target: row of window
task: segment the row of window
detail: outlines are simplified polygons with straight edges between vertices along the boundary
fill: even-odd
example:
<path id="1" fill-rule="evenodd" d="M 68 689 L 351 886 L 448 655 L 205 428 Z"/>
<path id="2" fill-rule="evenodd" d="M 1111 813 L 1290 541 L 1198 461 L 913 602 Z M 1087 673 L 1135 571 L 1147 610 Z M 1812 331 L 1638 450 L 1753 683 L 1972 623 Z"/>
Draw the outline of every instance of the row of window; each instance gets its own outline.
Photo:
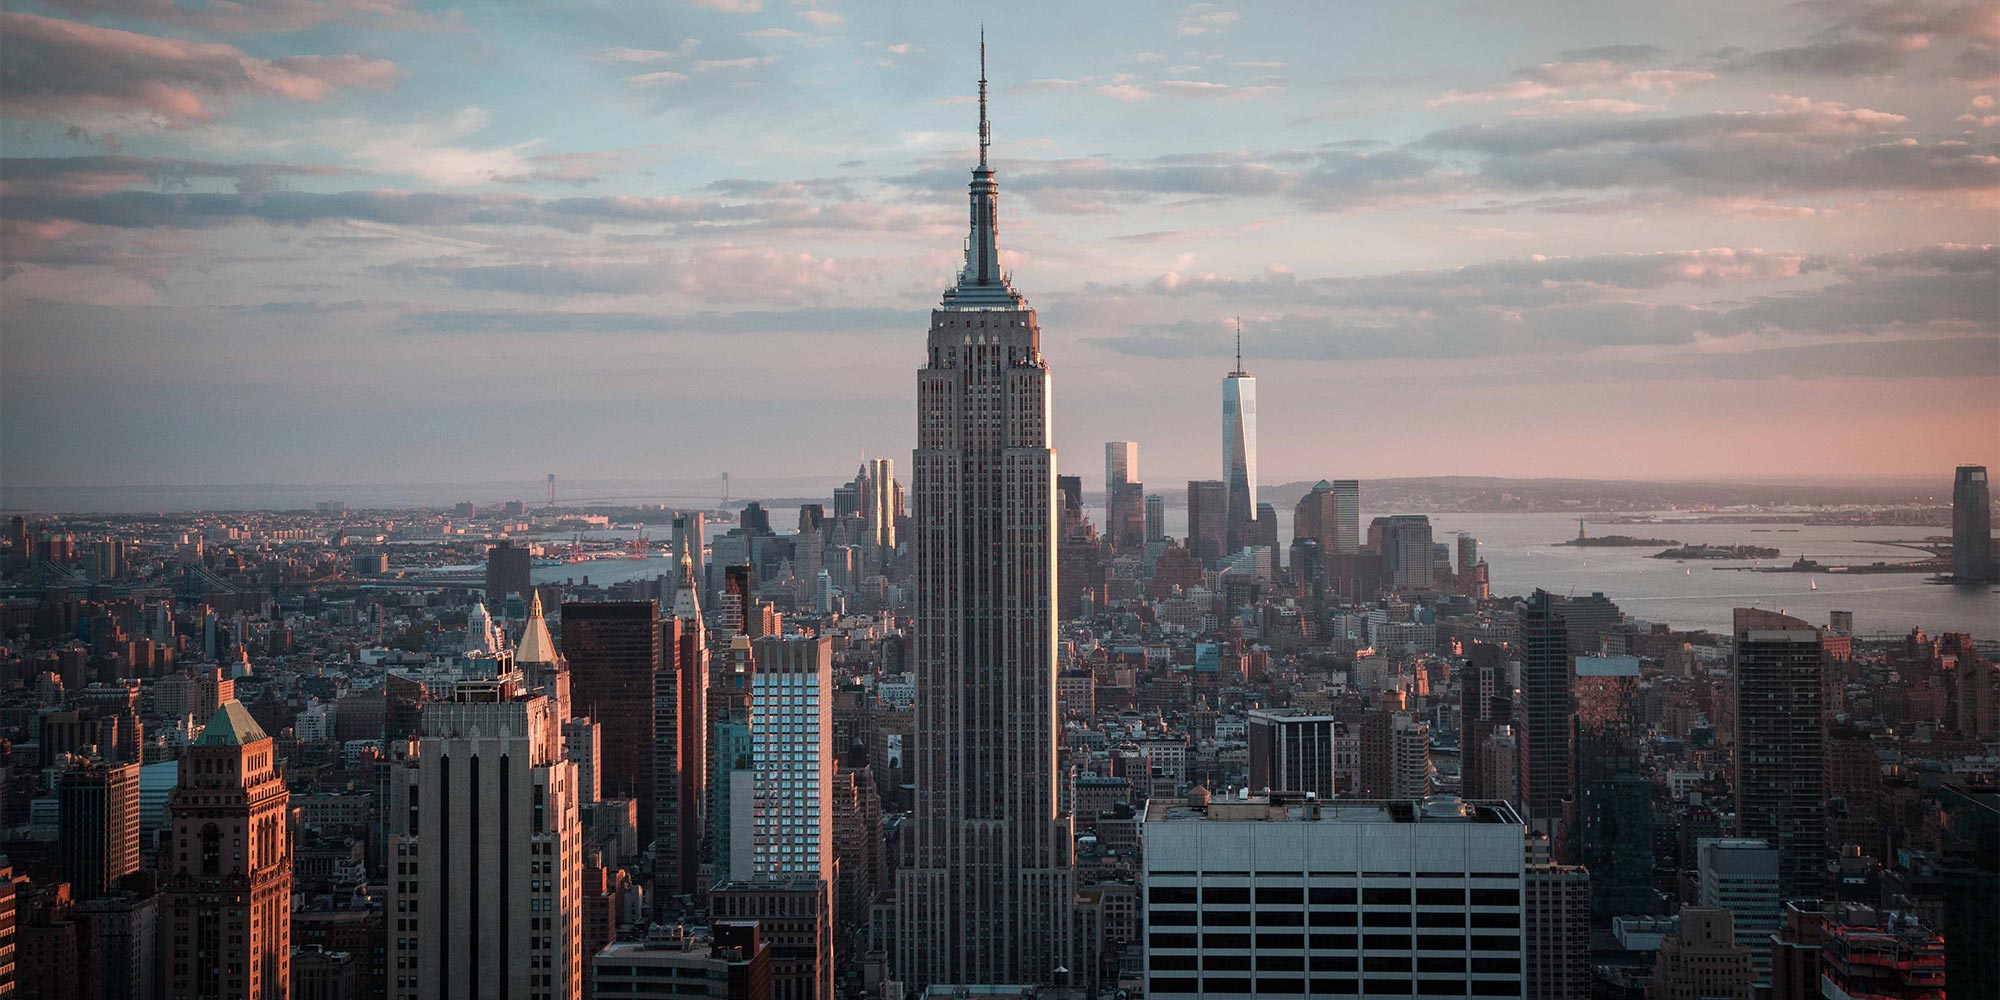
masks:
<path id="1" fill-rule="evenodd" d="M 1364 985 L 1368 997 L 1395 996 L 1518 997 L 1522 988 L 1518 979 L 1475 980 L 1468 982 L 1461 979 L 1427 980 L 1314 976 L 1309 979 L 1272 977 L 1152 978 L 1148 985 L 1148 996 L 1155 998 L 1197 993 L 1210 998 L 1228 994 L 1289 995 L 1310 995 L 1320 997 L 1361 996 Z"/>
<path id="2" fill-rule="evenodd" d="M 1521 973 L 1520 960 L 1515 957 L 1477 957 L 1469 959 L 1462 955 L 1441 956 L 1371 955 L 1364 956 L 1316 956 L 1312 962 L 1312 972 L 1413 972 L 1418 974 L 1489 975 L 1515 975 Z M 1153 972 L 1252 972 L 1252 957 L 1248 955 L 1152 955 L 1148 969 Z M 1256 957 L 1256 972 L 1305 971 L 1305 956 L 1264 954 Z"/>
<path id="3" fill-rule="evenodd" d="M 1255 891 L 1255 902 L 1260 905 L 1301 905 L 1309 901 L 1313 905 L 1354 905 L 1356 901 L 1369 906 L 1465 906 L 1515 907 L 1519 905 L 1519 891 L 1513 888 L 1418 887 L 1398 886 L 1357 888 L 1345 886 L 1258 886 Z M 1252 888 L 1236 886 L 1209 886 L 1205 887 L 1156 885 L 1148 888 L 1148 901 L 1155 904 L 1207 905 L 1252 903 Z"/>
<path id="4" fill-rule="evenodd" d="M 1309 947 L 1314 951 L 1354 950 L 1358 948 L 1368 952 L 1393 951 L 1464 951 L 1519 954 L 1523 945 L 1519 934 L 1412 934 L 1408 932 L 1379 934 L 1258 932 L 1205 930 L 1201 932 L 1153 931 L 1148 936 L 1150 949 L 1216 950 L 1253 948 L 1263 951 L 1283 950 L 1298 951 Z"/>
<path id="5" fill-rule="evenodd" d="M 1289 909 L 1254 911 L 1254 922 L 1259 928 L 1304 926 L 1309 922 L 1314 928 L 1367 926 L 1371 928 L 1397 927 L 1444 928 L 1515 928 L 1520 926 L 1519 910 L 1467 913 L 1463 910 L 1413 912 L 1407 909 L 1354 910 L 1350 909 Z M 1150 926 L 1250 926 L 1253 921 L 1253 910 L 1184 909 L 1149 909 L 1147 917 Z"/>

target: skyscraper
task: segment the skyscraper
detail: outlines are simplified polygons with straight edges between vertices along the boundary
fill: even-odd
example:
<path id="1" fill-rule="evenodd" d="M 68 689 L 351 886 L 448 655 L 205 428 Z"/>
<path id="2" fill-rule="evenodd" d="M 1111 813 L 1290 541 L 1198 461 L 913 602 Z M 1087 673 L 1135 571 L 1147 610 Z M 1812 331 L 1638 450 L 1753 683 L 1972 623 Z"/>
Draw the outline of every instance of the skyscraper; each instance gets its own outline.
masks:
<path id="1" fill-rule="evenodd" d="M 662 675 L 658 703 L 674 700 L 673 712 L 656 711 L 657 746 L 661 759 L 656 759 L 656 785 L 663 802 L 670 793 L 674 797 L 670 810 L 663 808 L 661 836 L 672 835 L 671 851 L 656 856 L 656 867 L 667 865 L 669 854 L 677 865 L 675 894 L 693 894 L 702 891 L 698 875 L 708 798 L 707 783 L 712 762 L 708 746 L 712 718 L 709 707 L 710 658 L 699 599 L 699 587 L 691 560 L 682 559 L 680 580 L 671 602 L 672 621 L 663 625 L 663 640 L 674 645 L 671 691 Z M 668 730 L 659 728 L 672 714 L 671 769 L 662 769 L 668 755 Z"/>
<path id="2" fill-rule="evenodd" d="M 1426 515 L 1393 515 L 1382 519 L 1383 527 L 1381 545 L 1383 586 L 1401 590 L 1427 590 L 1433 586 L 1432 573 L 1434 558 L 1431 525 Z"/>
<path id="3" fill-rule="evenodd" d="M 1228 554 L 1258 543 L 1258 537 L 1253 529 L 1257 508 L 1256 379 L 1242 368 L 1241 330 L 1239 321 L 1237 335 L 1236 367 L 1225 379 L 1223 391 L 1223 455 L 1224 477 L 1227 487 L 1226 545 Z"/>
<path id="4" fill-rule="evenodd" d="M 140 765 L 94 762 L 62 770 L 56 781 L 59 828 L 58 851 L 62 878 L 71 883 L 74 898 L 81 903 L 109 892 L 122 876 L 138 870 L 140 859 L 139 811 Z"/>
<path id="5" fill-rule="evenodd" d="M 1147 494 L 1144 498 L 1144 512 L 1145 540 L 1147 544 L 1164 541 L 1166 537 L 1165 528 L 1165 498 L 1157 494 Z"/>
<path id="6" fill-rule="evenodd" d="M 1059 810 L 1056 785 L 1056 510 L 1048 365 L 1040 353 L 1037 316 L 1001 269 L 997 239 L 997 186 L 990 165 L 982 44 L 980 159 L 970 182 L 970 229 L 963 268 L 931 317 L 926 363 L 919 373 L 919 436 L 914 475 L 914 664 L 917 677 L 912 845 L 908 866 L 898 873 L 897 973 L 911 992 L 936 984 L 1049 983 L 1070 962 L 1073 845 L 1069 817 Z"/>
<path id="7" fill-rule="evenodd" d="M 1190 481 L 1187 486 L 1188 528 L 1188 550 L 1206 566 L 1213 567 L 1223 556 L 1226 543 L 1228 500 L 1227 484 L 1221 480 L 1211 481 Z"/>
<path id="8" fill-rule="evenodd" d="M 1958 467 L 1955 476 L 1953 498 L 1952 564 L 1954 577 L 1961 580 L 1986 580 L 1994 575 L 1991 528 L 1991 499 L 1986 466 L 1967 465 Z"/>
<path id="9" fill-rule="evenodd" d="M 1106 512 L 1103 535 L 1116 541 L 1121 520 L 1118 487 L 1140 482 L 1138 467 L 1138 446 L 1136 442 L 1126 441 L 1112 441 L 1105 444 L 1105 492 Z"/>
<path id="10" fill-rule="evenodd" d="M 574 765 L 563 759 L 560 726 L 546 697 L 525 694 L 518 672 L 487 679 L 457 682 L 450 700 L 430 702 L 422 712 L 422 736 L 415 758 L 398 762 L 391 771 L 385 808 L 390 872 L 389 987 L 396 1000 L 457 1000 L 509 996 L 529 1000 L 564 1000 L 580 995 L 582 984 L 582 840 Z"/>
<path id="11" fill-rule="evenodd" d="M 656 834 L 655 757 L 655 686 L 665 653 L 656 601 L 630 602 L 569 602 L 562 609 L 563 652 L 570 665 L 572 710 L 577 715 L 591 717 L 603 725 L 600 789 L 604 799 L 637 799 L 640 843 L 649 843 Z"/>
<path id="12" fill-rule="evenodd" d="M 1521 758 L 1519 777 L 1527 819 L 1554 834 L 1557 825 L 1564 821 L 1575 796 L 1574 738 L 1576 705 L 1573 671 L 1568 647 L 1566 621 L 1556 612 L 1554 595 L 1537 590 L 1520 609 L 1518 619 L 1521 664 L 1520 677 L 1519 743 Z"/>
<path id="13" fill-rule="evenodd" d="M 504 606 L 505 598 L 510 594 L 527 595 L 531 589 L 531 575 L 532 561 L 529 549 L 517 546 L 510 540 L 503 540 L 487 551 L 485 603 L 497 609 Z"/>
<path id="14" fill-rule="evenodd" d="M 1825 787 L 1824 649 L 1821 632 L 1799 619 L 1768 610 L 1739 608 L 1734 611 L 1736 744 L 1733 755 L 1738 836 L 1764 840 L 1779 851 L 1779 890 L 1783 899 L 1821 896 L 1826 858 Z"/>
<path id="15" fill-rule="evenodd" d="M 1337 555 L 1355 555 L 1361 550 L 1361 540 L 1359 516 L 1359 482 L 1355 480 L 1335 480 L 1332 484 L 1334 503 L 1333 547 L 1330 551 Z"/>
<path id="16" fill-rule="evenodd" d="M 276 768 L 274 744 L 241 704 L 231 699 L 220 704 L 205 729 L 179 762 L 179 780 L 165 807 L 170 840 L 162 861 L 163 912 L 160 945 L 164 950 L 165 995 L 173 1000 L 265 1000 L 290 996 L 292 853 L 288 816 L 289 793 Z"/>

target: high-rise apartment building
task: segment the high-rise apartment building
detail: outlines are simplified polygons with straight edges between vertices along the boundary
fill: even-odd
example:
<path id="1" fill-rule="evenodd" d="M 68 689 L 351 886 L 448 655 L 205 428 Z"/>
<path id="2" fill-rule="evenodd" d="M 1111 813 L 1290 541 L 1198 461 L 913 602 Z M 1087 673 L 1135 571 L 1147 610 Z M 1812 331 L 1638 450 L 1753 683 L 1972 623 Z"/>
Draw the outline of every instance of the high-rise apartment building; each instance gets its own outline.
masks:
<path id="1" fill-rule="evenodd" d="M 1783 903 L 1779 886 L 1780 853 L 1765 841 L 1739 838 L 1701 838 L 1697 843 L 1698 904 L 1731 911 L 1736 941 L 1749 950 L 1755 970 L 1760 977 L 1770 976 L 1773 936 L 1784 922 Z"/>
<path id="2" fill-rule="evenodd" d="M 1445 795 L 1422 801 L 1304 800 L 1302 796 L 1204 797 L 1199 790 L 1185 801 L 1157 798 L 1148 803 L 1143 828 L 1143 894 L 1146 994 L 1150 998 L 1203 997 L 1521 996 L 1523 981 L 1523 841 L 1520 821 L 1507 802 L 1470 802 Z"/>
<path id="3" fill-rule="evenodd" d="M 1222 559 L 1227 542 L 1228 491 L 1227 482 L 1219 480 L 1207 481 L 1190 481 L 1187 486 L 1188 532 L 1188 550 L 1205 566 L 1212 568 Z"/>
<path id="4" fill-rule="evenodd" d="M 139 794 L 140 790 L 140 765 L 95 762 L 64 768 L 55 779 L 58 810 L 58 861 L 62 878 L 71 884 L 74 900 L 84 902 L 109 892 L 120 878 L 140 868 Z"/>
<path id="5" fill-rule="evenodd" d="M 1954 578 L 1962 580 L 1975 581 L 1990 579 L 1994 576 L 1990 489 L 1986 466 L 1968 465 L 1958 467 L 1955 474 L 1953 500 L 1952 562 Z"/>
<path id="6" fill-rule="evenodd" d="M 289 792 L 277 769 L 274 744 L 241 704 L 233 700 L 223 702 L 179 763 L 179 780 L 165 807 L 169 841 L 162 858 L 161 886 L 164 903 L 159 941 L 167 1000 L 280 1000 L 290 996 L 292 849 L 288 812 Z"/>
<path id="7" fill-rule="evenodd" d="M 1519 697 L 1516 720 L 1521 762 L 1518 773 L 1526 815 L 1531 822 L 1555 825 L 1564 822 L 1575 797 L 1574 739 L 1576 706 L 1572 661 L 1569 653 L 1565 620 L 1555 610 L 1555 596 L 1538 589 L 1518 610 L 1520 670 Z"/>
<path id="8" fill-rule="evenodd" d="M 562 758 L 561 725 L 546 697 L 525 694 L 518 672 L 493 678 L 458 681 L 449 699 L 425 705 L 416 755 L 392 765 L 384 807 L 389 871 L 389 995 L 396 1000 L 472 1000 L 509 996 L 524 1000 L 570 1000 L 582 990 L 582 838 L 574 765 Z"/>
<path id="9" fill-rule="evenodd" d="M 1227 484 L 1226 507 L 1226 555 L 1232 555 L 1240 549 L 1258 544 L 1259 537 L 1255 530 L 1257 503 L 1257 406 L 1255 377 L 1242 368 L 1241 333 L 1239 325 L 1235 368 L 1226 376 L 1223 389 L 1223 480 Z"/>
<path id="10" fill-rule="evenodd" d="M 731 857 L 727 881 L 717 888 L 716 914 L 765 922 L 772 947 L 772 986 L 775 1000 L 812 1000 L 832 993 L 834 933 L 832 907 L 837 868 L 834 848 L 831 639 L 826 637 L 768 636 L 756 641 L 748 711 L 749 769 L 731 775 L 733 808 L 728 820 Z"/>
<path id="11" fill-rule="evenodd" d="M 1070 818 L 1059 808 L 1056 774 L 1056 457 L 1051 440 L 1050 374 L 1035 313 L 999 266 L 997 186 L 989 158 L 983 66 L 980 89 L 980 160 L 970 183 L 971 226 L 962 270 L 931 317 L 926 361 L 919 373 L 918 441 L 913 490 L 915 725 L 914 796 L 908 865 L 898 873 L 894 968 L 911 991 L 946 984 L 1054 982 L 1057 967 L 1072 968 L 1073 849 Z"/>
<path id="12" fill-rule="evenodd" d="M 1591 872 L 1580 866 L 1549 864 L 1529 864 L 1524 873 L 1524 997 L 1528 1000 L 1569 1000 L 1590 996 Z"/>
<path id="13" fill-rule="evenodd" d="M 599 781 L 600 793 L 606 799 L 634 799 L 638 805 L 639 838 L 643 845 L 656 837 L 656 684 L 668 651 L 664 646 L 656 601 L 626 602 L 566 602 L 562 609 L 563 652 L 570 666 L 572 712 L 579 716 L 588 716 L 603 725 Z"/>
<path id="14" fill-rule="evenodd" d="M 1779 891 L 1782 899 L 1821 897 L 1827 853 L 1825 807 L 1825 656 L 1821 632 L 1799 619 L 1768 610 L 1739 608 L 1734 611 L 1735 743 L 1732 759 L 1738 836 L 1763 840 L 1779 851 Z"/>
<path id="15" fill-rule="evenodd" d="M 752 879 L 833 878 L 833 827 L 830 806 L 833 773 L 831 639 L 769 636 L 755 642 L 757 668 L 751 684 L 750 728 L 753 768 Z"/>

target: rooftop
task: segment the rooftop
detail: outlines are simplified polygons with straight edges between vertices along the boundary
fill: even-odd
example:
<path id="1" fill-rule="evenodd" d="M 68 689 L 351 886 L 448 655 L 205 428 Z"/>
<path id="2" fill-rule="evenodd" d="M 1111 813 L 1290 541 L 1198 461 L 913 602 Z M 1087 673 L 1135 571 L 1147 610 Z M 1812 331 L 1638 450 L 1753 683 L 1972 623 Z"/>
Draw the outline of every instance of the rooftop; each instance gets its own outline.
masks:
<path id="1" fill-rule="evenodd" d="M 233 699 L 219 704 L 216 712 L 193 745 L 198 746 L 243 746 L 268 738 L 266 734 L 242 704 Z"/>
<path id="2" fill-rule="evenodd" d="M 1302 793 L 1281 792 L 1245 797 L 1214 797 L 1203 807 L 1182 799 L 1154 799 L 1147 803 L 1146 821 L 1285 822 L 1311 822 L 1357 824 L 1445 823 L 1522 824 L 1522 820 L 1511 805 L 1503 800 L 1474 801 L 1441 794 L 1420 800 L 1317 799 Z"/>

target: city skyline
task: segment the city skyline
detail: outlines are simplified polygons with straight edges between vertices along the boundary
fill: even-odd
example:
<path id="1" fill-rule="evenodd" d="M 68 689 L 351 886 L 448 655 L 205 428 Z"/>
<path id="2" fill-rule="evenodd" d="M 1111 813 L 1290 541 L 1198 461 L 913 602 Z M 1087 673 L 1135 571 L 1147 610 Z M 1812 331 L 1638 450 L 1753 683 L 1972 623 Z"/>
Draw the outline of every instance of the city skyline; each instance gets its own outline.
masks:
<path id="1" fill-rule="evenodd" d="M 1557 18 L 1470 11 L 1447 22 L 1392 8 L 1109 7 L 992 24 L 1004 165 L 1014 179 L 1006 266 L 1030 276 L 1053 329 L 1049 359 L 1093 391 L 1063 397 L 1056 442 L 1087 475 L 1102 441 L 1137 440 L 1158 483 L 1212 476 L 1213 458 L 1164 444 L 1212 438 L 1208 400 L 1229 363 L 1232 314 L 1244 315 L 1246 366 L 1264 372 L 1263 482 L 1444 473 L 1669 478 L 1823 474 L 1829 449 L 1857 473 L 1902 474 L 2000 459 L 1992 402 L 2000 382 L 2000 254 L 1991 248 L 2000 18 L 1981 5 L 1893 3 L 1736 10 L 1613 8 Z M 8 135 L 1 440 L 10 484 L 425 482 L 538 476 L 556 452 L 568 478 L 707 470 L 836 472 L 858 455 L 908 454 L 910 406 L 906 320 L 939 292 L 959 220 L 942 192 L 969 153 L 964 72 L 975 11 L 712 2 L 628 12 L 297 5 L 265 11 L 41 4 L 5 13 L 9 59 L 30 68 L 0 92 Z M 660 436 L 658 425 L 698 426 L 728 408 L 733 434 Z M 761 406 L 730 405 L 754 384 Z"/>

